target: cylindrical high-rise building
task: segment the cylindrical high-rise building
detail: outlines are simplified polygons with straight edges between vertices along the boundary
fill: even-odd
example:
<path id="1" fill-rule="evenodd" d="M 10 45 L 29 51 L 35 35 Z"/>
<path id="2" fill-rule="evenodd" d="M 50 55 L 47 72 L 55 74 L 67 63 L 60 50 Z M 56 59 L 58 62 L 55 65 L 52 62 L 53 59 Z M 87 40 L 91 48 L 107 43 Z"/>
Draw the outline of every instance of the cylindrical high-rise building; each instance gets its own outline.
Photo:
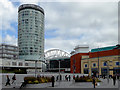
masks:
<path id="1" fill-rule="evenodd" d="M 43 60 L 44 56 L 44 10 L 39 6 L 32 4 L 24 4 L 20 6 L 18 10 L 18 39 L 19 53 L 19 57 L 20 59 L 31 60 Z"/>

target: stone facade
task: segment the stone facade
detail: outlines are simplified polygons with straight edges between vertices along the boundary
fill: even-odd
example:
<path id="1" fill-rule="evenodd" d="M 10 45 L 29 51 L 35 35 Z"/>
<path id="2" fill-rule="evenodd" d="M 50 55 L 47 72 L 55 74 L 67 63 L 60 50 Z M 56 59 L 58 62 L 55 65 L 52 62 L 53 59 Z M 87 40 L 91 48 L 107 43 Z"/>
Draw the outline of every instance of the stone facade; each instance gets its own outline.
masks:
<path id="1" fill-rule="evenodd" d="M 114 70 L 118 69 L 116 68 L 120 69 L 120 64 L 118 56 L 119 58 L 120 56 L 116 55 L 115 56 L 111 56 L 101 57 L 97 58 L 99 57 L 94 58 L 82 59 L 81 62 L 81 72 L 82 74 L 85 73 L 85 70 L 88 70 L 88 74 L 91 75 L 92 75 L 92 69 L 97 69 L 98 71 L 98 66 L 99 68 L 99 75 L 103 75 L 108 73 L 106 71 L 108 67 L 109 69 L 109 75 L 113 75 L 114 73 L 118 73 Z M 117 65 L 117 62 L 119 62 L 119 65 Z M 98 65 L 98 60 L 99 61 L 99 67 Z M 96 65 L 93 65 L 94 64 Z"/>

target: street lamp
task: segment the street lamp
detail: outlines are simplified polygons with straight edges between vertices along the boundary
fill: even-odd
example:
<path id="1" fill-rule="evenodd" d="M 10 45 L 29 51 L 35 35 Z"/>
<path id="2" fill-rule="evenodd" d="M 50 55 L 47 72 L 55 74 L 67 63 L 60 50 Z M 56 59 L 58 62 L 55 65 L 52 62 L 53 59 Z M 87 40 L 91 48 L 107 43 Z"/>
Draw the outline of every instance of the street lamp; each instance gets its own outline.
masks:
<path id="1" fill-rule="evenodd" d="M 37 77 L 37 60 L 35 60 L 35 77 Z"/>
<path id="2" fill-rule="evenodd" d="M 73 84 L 75 81 L 74 79 L 75 67 L 76 69 L 75 64 L 75 57 L 74 55 L 73 64 Z"/>
<path id="3" fill-rule="evenodd" d="M 112 49 L 119 49 L 118 52 L 118 60 L 120 63 L 120 55 L 119 57 L 120 53 L 120 44 L 117 44 L 115 48 Z M 120 90 L 120 77 L 119 75 L 118 84 L 118 89 Z"/>
<path id="4" fill-rule="evenodd" d="M 99 74 L 99 46 L 98 49 L 98 77 L 100 77 Z"/>
<path id="5" fill-rule="evenodd" d="M 46 62 L 42 60 L 38 60 L 42 63 L 42 72 L 44 72 L 44 68 L 45 68 L 43 64 L 43 63 L 46 64 L 48 63 L 44 63 Z"/>
<path id="6" fill-rule="evenodd" d="M 59 85 L 60 83 L 60 59 L 59 61 Z"/>
<path id="7" fill-rule="evenodd" d="M 35 61 L 35 77 L 37 77 L 37 62 L 38 60 L 36 60 Z M 40 59 L 42 57 L 38 58 Z M 43 60 L 39 60 L 40 61 L 41 61 Z"/>
<path id="8" fill-rule="evenodd" d="M 46 60 L 46 64 L 47 72 L 49 71 L 50 67 L 50 60 Z"/>
<path id="9" fill-rule="evenodd" d="M 108 61 L 105 61 L 105 62 L 107 65 L 107 80 L 109 84 L 109 65 Z"/>

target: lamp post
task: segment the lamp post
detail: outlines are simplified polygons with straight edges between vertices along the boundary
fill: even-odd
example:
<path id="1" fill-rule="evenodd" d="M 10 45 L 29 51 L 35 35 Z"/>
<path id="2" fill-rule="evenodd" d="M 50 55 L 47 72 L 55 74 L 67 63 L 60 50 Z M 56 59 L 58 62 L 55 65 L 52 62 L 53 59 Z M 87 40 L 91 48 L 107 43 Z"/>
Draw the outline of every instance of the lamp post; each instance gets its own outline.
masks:
<path id="1" fill-rule="evenodd" d="M 98 49 L 98 77 L 100 77 L 99 74 L 99 46 Z"/>
<path id="2" fill-rule="evenodd" d="M 118 49 L 118 61 L 120 62 L 120 44 L 117 44 L 116 47 L 112 49 Z M 119 79 L 118 79 L 118 90 L 120 90 L 120 76 L 119 76 Z M 120 74 L 119 75 L 120 75 Z"/>
<path id="3" fill-rule="evenodd" d="M 49 71 L 50 67 L 50 60 L 46 60 L 46 61 L 47 73 Z"/>
<path id="4" fill-rule="evenodd" d="M 107 64 L 107 80 L 109 84 L 109 65 L 108 61 L 104 62 Z"/>
<path id="5" fill-rule="evenodd" d="M 35 77 L 37 77 L 37 62 L 38 60 L 35 60 Z M 39 60 L 40 61 L 42 62 L 42 60 Z M 40 59 L 42 57 L 38 58 Z"/>
<path id="6" fill-rule="evenodd" d="M 73 64 L 73 84 L 75 82 L 74 78 L 75 68 L 75 57 L 74 55 Z"/>
<path id="7" fill-rule="evenodd" d="M 42 65 L 42 72 L 44 72 L 44 67 L 43 63 L 46 64 L 48 64 L 44 62 L 46 61 L 38 60 L 42 63 L 41 67 Z"/>
<path id="8" fill-rule="evenodd" d="M 35 77 L 37 77 L 37 60 L 35 60 Z"/>
<path id="9" fill-rule="evenodd" d="M 60 84 L 60 59 L 59 61 L 59 86 Z"/>

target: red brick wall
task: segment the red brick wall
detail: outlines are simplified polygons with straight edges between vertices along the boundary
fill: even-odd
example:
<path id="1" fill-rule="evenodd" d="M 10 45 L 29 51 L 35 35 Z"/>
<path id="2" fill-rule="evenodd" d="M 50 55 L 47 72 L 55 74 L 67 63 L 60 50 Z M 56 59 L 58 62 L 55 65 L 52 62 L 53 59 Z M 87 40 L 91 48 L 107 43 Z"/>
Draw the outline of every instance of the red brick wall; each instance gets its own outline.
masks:
<path id="1" fill-rule="evenodd" d="M 87 55 L 89 55 L 89 58 L 94 58 L 100 56 L 98 57 L 109 56 L 116 55 L 120 55 L 120 49 L 116 49 L 112 50 L 104 51 L 96 52 L 82 53 L 74 54 L 76 55 L 71 56 L 70 61 L 71 59 L 71 73 L 73 73 L 73 60 L 77 61 L 75 62 L 75 66 L 76 68 L 75 73 L 81 73 L 81 60 L 82 56 Z"/>
<path id="2" fill-rule="evenodd" d="M 70 61 L 71 59 L 71 73 L 73 73 L 73 63 L 74 65 L 73 60 L 75 60 L 75 66 L 76 68 L 75 73 L 81 73 L 81 60 L 82 56 L 87 55 L 89 55 L 89 53 L 80 53 L 76 54 L 72 56 L 71 55 Z"/>
<path id="3" fill-rule="evenodd" d="M 101 57 L 105 56 L 118 55 L 118 54 L 120 50 L 116 49 L 112 50 L 105 51 L 95 52 L 90 52 L 89 55 L 90 58 L 99 57 L 97 56 Z"/>

